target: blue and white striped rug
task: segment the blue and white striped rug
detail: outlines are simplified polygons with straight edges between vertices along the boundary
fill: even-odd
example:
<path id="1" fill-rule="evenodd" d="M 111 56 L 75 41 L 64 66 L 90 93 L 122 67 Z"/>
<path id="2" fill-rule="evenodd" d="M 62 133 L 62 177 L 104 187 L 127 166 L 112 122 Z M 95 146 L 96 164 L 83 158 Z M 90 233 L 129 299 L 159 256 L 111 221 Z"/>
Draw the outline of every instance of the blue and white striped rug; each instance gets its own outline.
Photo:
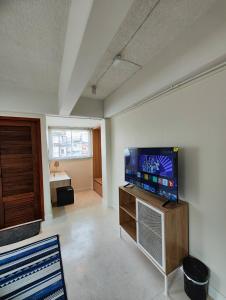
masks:
<path id="1" fill-rule="evenodd" d="M 1 254 L 0 255 L 0 299 L 3 300 L 8 299 L 25 300 L 45 300 L 43 299 L 50 300 L 54 299 L 61 300 L 66 300 L 67 298 L 63 270 L 59 240 L 59 236 L 56 235 L 11 251 Z"/>

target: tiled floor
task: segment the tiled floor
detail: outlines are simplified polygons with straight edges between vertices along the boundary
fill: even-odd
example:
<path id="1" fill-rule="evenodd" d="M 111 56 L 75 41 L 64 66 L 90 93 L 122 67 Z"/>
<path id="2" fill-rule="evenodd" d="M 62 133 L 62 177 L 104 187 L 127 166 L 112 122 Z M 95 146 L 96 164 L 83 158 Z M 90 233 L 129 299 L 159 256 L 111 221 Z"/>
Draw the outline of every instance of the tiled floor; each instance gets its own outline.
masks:
<path id="1" fill-rule="evenodd" d="M 125 232 L 120 240 L 119 232 L 117 211 L 107 208 L 103 205 L 100 197 L 92 191 L 76 193 L 75 205 L 71 205 L 63 208 L 54 208 L 54 219 L 43 224 L 43 233 L 37 237 L 40 239 L 47 235 L 56 233 L 60 234 L 62 254 L 68 297 L 71 300 L 155 300 L 172 299 L 179 300 L 188 299 L 183 291 L 183 283 L 180 272 L 172 279 L 168 298 L 164 297 L 163 293 L 164 285 L 163 277 L 159 272 L 139 250 L 126 234 Z M 38 240 L 36 236 L 28 241 Z M 22 243 L 17 243 L 18 247 Z"/>

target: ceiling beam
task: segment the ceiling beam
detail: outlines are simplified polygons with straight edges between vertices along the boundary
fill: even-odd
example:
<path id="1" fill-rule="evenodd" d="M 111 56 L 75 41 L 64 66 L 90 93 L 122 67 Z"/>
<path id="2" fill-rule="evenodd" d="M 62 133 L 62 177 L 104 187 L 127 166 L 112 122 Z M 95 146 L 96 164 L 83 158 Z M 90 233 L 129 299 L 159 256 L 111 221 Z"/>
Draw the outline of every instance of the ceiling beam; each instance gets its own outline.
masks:
<path id="1" fill-rule="evenodd" d="M 69 16 L 67 32 L 65 42 L 65 47 L 63 57 L 60 80 L 59 87 L 59 113 L 62 115 L 69 115 L 89 81 L 97 66 L 126 15 L 134 0 L 85 0 L 72 0 Z"/>

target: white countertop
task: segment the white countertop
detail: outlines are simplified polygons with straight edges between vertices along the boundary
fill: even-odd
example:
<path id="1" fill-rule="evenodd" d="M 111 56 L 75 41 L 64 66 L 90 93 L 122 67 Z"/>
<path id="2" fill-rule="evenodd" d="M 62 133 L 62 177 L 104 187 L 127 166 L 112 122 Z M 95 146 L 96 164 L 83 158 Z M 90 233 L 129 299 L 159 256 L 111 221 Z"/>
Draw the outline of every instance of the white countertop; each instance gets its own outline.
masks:
<path id="1" fill-rule="evenodd" d="M 66 172 L 58 172 L 54 173 L 50 173 L 50 182 L 53 182 L 65 180 L 71 180 L 71 179 Z"/>

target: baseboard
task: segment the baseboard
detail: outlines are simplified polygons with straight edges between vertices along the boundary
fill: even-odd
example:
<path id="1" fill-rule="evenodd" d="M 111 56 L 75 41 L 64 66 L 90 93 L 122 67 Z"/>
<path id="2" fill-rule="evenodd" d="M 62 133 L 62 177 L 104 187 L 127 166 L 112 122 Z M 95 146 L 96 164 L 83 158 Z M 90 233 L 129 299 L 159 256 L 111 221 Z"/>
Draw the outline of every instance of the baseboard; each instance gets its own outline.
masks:
<path id="1" fill-rule="evenodd" d="M 78 192 L 88 191 L 93 190 L 92 187 L 84 187 L 86 188 L 75 189 L 75 193 Z"/>
<path id="2" fill-rule="evenodd" d="M 214 300 L 225 300 L 226 298 L 225 296 L 220 293 L 215 289 L 213 287 L 209 286 L 209 296 Z"/>
<path id="3" fill-rule="evenodd" d="M 47 213 L 49 214 L 45 214 L 44 222 L 45 221 L 52 220 L 53 218 L 53 214 L 51 213 Z M 53 207 L 52 206 L 52 208 L 53 208 Z"/>

